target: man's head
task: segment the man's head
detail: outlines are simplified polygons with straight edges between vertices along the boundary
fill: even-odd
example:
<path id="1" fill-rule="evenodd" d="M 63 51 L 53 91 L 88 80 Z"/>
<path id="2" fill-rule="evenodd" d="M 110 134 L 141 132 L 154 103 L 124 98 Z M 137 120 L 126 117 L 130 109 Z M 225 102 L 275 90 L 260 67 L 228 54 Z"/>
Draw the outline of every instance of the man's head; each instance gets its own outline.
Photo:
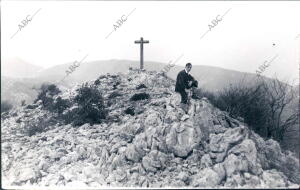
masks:
<path id="1" fill-rule="evenodd" d="M 186 71 L 189 72 L 190 72 L 191 68 L 192 68 L 192 64 L 191 63 L 187 63 L 185 67 Z"/>

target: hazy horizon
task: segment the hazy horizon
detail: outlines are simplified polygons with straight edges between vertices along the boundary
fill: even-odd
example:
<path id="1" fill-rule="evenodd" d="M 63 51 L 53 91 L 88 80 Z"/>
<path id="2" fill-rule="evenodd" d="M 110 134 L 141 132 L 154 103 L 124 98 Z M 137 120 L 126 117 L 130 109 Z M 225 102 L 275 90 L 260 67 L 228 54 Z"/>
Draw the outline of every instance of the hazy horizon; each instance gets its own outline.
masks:
<path id="1" fill-rule="evenodd" d="M 300 45 L 300 23 L 296 21 L 300 16 L 300 4 L 296 2 L 182 2 L 157 2 L 138 2 L 134 1 L 126 2 L 97 2 L 93 1 L 81 2 L 41 2 L 37 1 L 29 2 L 11 2 L 3 1 L 2 6 L 2 30 L 1 34 L 2 42 L 1 58 L 2 64 L 13 57 L 17 57 L 31 64 L 45 68 L 73 62 L 87 55 L 86 62 L 117 59 L 139 61 L 140 52 L 139 45 L 133 42 L 141 37 L 151 42 L 144 45 L 144 61 L 166 63 L 183 55 L 183 57 L 175 64 L 181 66 L 188 62 L 197 65 L 211 66 L 234 71 L 253 73 L 266 61 L 270 61 L 274 55 L 278 56 L 263 73 L 264 76 L 271 77 L 276 73 L 281 80 L 288 79 L 292 80 L 299 79 Z M 208 26 L 217 15 L 222 15 L 228 11 L 221 21 L 208 32 Z M 29 15 L 36 14 L 28 24 L 17 33 L 19 23 Z M 123 15 L 127 15 L 131 13 L 125 22 L 113 32 L 113 26 Z"/>

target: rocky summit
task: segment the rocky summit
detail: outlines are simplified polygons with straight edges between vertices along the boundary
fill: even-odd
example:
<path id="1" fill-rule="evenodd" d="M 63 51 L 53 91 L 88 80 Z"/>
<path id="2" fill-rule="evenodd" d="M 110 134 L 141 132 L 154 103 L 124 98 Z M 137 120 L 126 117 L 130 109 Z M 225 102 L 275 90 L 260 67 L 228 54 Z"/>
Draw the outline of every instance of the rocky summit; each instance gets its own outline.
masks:
<path id="1" fill-rule="evenodd" d="M 37 120 L 43 116 L 51 117 L 51 113 L 43 109 L 40 102 L 31 105 L 18 108 L 1 117 L 2 171 L 2 185 L 7 186 L 23 186 L 28 185 L 39 186 L 80 187 L 137 187 L 164 188 L 173 187 L 218 188 L 222 187 L 235 188 L 284 188 L 289 187 L 300 188 L 299 159 L 291 152 L 282 151 L 278 143 L 271 139 L 265 140 L 255 133 L 244 123 L 232 118 L 226 113 L 214 107 L 206 98 L 198 99 L 191 99 L 187 115 L 180 107 L 180 95 L 174 92 L 175 82 L 167 77 L 163 73 L 130 69 L 127 73 L 120 73 L 116 75 L 103 75 L 94 81 L 88 81 L 89 85 L 94 85 L 102 92 L 108 115 L 106 120 L 99 124 L 85 124 L 75 127 L 70 124 L 53 123 L 48 130 L 29 136 L 23 132 L 26 127 L 25 119 Z M 58 95 L 65 99 L 71 99 L 75 96 L 80 85 L 76 85 L 73 89 L 66 89 Z"/>

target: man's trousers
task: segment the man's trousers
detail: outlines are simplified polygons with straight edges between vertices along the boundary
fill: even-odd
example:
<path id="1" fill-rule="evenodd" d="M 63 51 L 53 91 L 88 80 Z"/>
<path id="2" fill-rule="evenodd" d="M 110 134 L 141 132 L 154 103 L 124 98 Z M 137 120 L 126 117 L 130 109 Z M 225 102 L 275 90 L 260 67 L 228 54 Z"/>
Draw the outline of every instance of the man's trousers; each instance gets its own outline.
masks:
<path id="1" fill-rule="evenodd" d="M 179 92 L 181 96 L 181 103 L 187 104 L 188 100 L 188 95 L 184 89 L 183 91 L 181 91 Z"/>

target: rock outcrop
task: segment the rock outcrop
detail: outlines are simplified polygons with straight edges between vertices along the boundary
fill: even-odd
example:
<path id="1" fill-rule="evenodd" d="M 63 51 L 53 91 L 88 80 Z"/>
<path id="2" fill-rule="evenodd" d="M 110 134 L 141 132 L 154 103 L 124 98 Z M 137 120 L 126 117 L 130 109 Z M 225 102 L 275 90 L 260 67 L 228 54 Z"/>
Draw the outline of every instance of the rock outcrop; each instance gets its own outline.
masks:
<path id="1" fill-rule="evenodd" d="M 90 82 L 103 92 L 109 115 L 106 123 L 92 125 L 86 124 L 79 127 L 74 127 L 70 125 L 55 124 L 47 131 L 29 137 L 23 133 L 26 118 L 36 119 L 44 115 L 51 116 L 37 103 L 34 109 L 27 109 L 23 107 L 10 112 L 6 118 L 2 118 L 2 184 L 8 186 L 36 185 L 41 186 L 90 187 L 197 187 L 263 188 L 290 187 L 298 188 L 300 183 L 299 160 L 290 153 L 283 153 L 278 143 L 272 140 L 265 141 L 259 136 L 249 129 L 246 124 L 232 118 L 225 112 L 219 110 L 209 103 L 207 99 L 196 100 L 192 98 L 187 115 L 179 106 L 181 96 L 173 92 L 174 82 L 160 73 L 130 70 L 128 74 L 108 75 L 101 76 L 95 81 Z M 77 86 L 73 89 L 65 92 L 60 97 L 69 98 L 74 97 Z M 131 98 L 136 94 L 146 94 L 150 95 L 135 101 Z"/>

